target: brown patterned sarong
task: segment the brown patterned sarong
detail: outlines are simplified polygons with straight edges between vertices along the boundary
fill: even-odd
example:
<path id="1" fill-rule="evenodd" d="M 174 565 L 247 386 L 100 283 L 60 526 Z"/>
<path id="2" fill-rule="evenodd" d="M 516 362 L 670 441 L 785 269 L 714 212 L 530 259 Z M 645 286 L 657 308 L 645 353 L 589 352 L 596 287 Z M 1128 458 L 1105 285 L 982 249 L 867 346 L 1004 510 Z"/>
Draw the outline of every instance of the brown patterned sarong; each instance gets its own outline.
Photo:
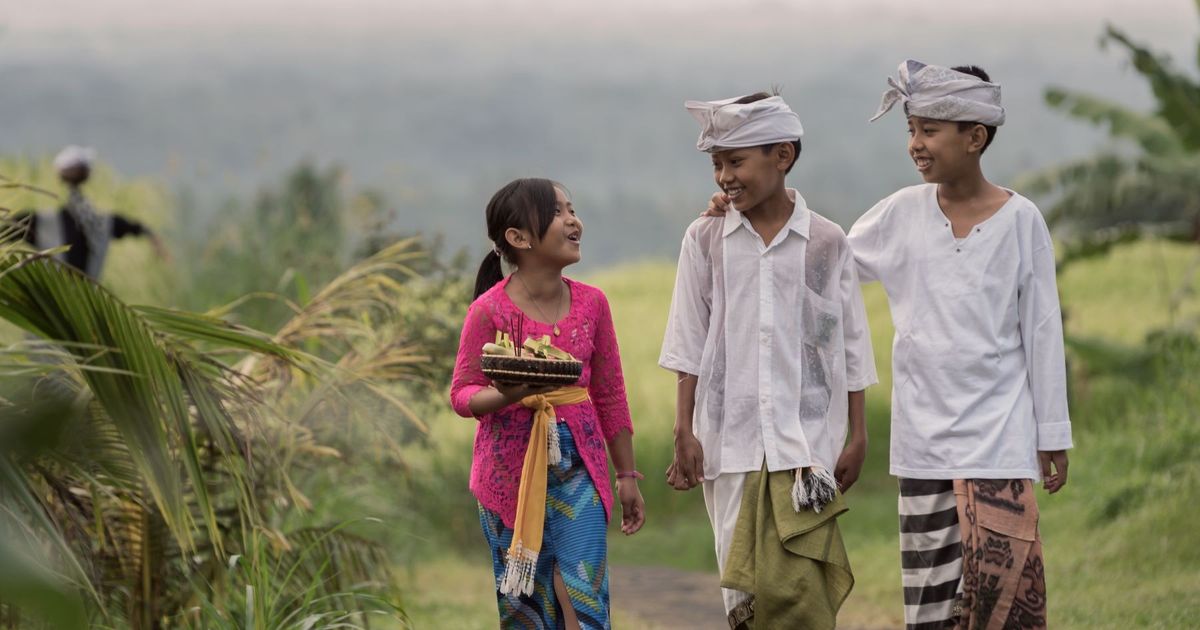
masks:
<path id="1" fill-rule="evenodd" d="M 962 613 L 955 628 L 962 630 L 1017 630 L 1046 628 L 1046 591 L 1041 539 L 1038 530 L 1038 509 L 1032 480 L 999 480 L 973 479 L 953 481 L 962 540 Z"/>

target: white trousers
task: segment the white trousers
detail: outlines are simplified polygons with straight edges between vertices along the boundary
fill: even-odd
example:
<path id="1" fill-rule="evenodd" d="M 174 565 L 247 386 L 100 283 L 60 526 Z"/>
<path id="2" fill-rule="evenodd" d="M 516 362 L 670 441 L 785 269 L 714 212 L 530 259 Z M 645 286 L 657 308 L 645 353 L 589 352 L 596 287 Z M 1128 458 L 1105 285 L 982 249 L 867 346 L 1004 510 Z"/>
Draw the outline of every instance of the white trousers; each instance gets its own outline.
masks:
<path id="1" fill-rule="evenodd" d="M 716 555 L 719 570 L 723 576 L 729 550 L 732 543 L 742 500 L 744 486 L 747 473 L 724 473 L 711 480 L 704 481 L 702 487 L 706 507 L 714 534 Z M 727 613 L 740 603 L 751 596 L 747 593 L 731 589 L 722 588 L 723 602 Z"/>

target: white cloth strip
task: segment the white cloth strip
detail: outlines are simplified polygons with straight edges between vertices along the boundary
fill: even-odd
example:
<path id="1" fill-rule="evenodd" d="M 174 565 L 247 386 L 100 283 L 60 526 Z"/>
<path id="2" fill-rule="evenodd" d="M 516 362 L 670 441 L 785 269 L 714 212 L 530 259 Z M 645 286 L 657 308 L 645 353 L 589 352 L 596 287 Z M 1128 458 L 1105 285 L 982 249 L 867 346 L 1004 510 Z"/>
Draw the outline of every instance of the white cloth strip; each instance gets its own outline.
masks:
<path id="1" fill-rule="evenodd" d="M 901 551 L 920 551 L 938 549 L 954 542 L 961 542 L 961 534 L 960 527 L 957 523 L 944 529 L 920 533 L 901 533 L 900 538 L 900 545 Z"/>
<path id="2" fill-rule="evenodd" d="M 957 560 L 935 567 L 925 568 L 901 569 L 902 587 L 921 587 L 931 585 L 941 584 L 956 578 L 960 578 L 962 573 L 961 558 Z"/>
<path id="3" fill-rule="evenodd" d="M 952 491 L 935 495 L 913 496 L 900 496 L 899 501 L 899 514 L 904 515 L 918 515 L 931 514 L 956 507 L 956 500 Z"/>
<path id="4" fill-rule="evenodd" d="M 715 101 L 686 101 L 685 106 L 689 112 L 701 125 L 701 132 L 697 142 L 697 149 L 708 152 L 718 149 L 744 148 L 798 140 L 803 136 L 803 128 L 799 118 L 779 96 L 772 96 L 753 102 L 740 104 L 735 102 L 745 97 L 738 97 Z"/>
<path id="5" fill-rule="evenodd" d="M 905 623 L 910 625 L 929 622 L 933 622 L 950 619 L 953 615 L 954 599 L 950 599 L 945 601 L 921 605 L 906 605 L 904 608 Z"/>

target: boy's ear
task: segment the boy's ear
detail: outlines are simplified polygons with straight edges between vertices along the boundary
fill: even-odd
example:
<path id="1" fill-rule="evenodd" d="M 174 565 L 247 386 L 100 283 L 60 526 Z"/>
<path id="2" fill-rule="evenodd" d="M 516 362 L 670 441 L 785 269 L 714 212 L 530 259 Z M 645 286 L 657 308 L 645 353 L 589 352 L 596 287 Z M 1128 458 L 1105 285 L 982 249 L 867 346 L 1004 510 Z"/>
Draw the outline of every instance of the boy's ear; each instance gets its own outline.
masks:
<path id="1" fill-rule="evenodd" d="M 981 153 L 987 141 L 987 131 L 983 124 L 974 124 L 969 131 L 968 146 L 968 152 Z"/>
<path id="2" fill-rule="evenodd" d="M 532 241 L 530 233 L 524 230 L 509 227 L 504 234 L 506 240 L 510 246 L 517 250 L 523 250 L 532 248 Z"/>
<path id="3" fill-rule="evenodd" d="M 776 160 L 776 166 L 781 172 L 785 171 L 790 167 L 797 157 L 795 153 L 795 148 L 793 144 L 789 142 L 782 142 L 775 145 L 772 152 Z"/>

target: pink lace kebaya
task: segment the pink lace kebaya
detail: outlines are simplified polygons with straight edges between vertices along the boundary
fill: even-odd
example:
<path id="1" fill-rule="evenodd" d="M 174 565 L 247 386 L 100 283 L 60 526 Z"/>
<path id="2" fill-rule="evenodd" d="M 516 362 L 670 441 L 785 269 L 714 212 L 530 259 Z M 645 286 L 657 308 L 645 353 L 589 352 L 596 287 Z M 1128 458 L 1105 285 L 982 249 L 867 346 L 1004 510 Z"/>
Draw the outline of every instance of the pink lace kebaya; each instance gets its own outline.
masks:
<path id="1" fill-rule="evenodd" d="M 480 370 L 479 359 L 483 345 L 494 341 L 497 331 L 505 332 L 518 344 L 530 337 L 551 336 L 551 343 L 583 362 L 583 373 L 576 386 L 588 389 L 592 401 L 555 409 L 560 420 L 566 422 L 609 518 L 613 499 L 609 479 L 606 443 L 623 430 L 633 432 L 616 337 L 608 301 L 600 289 L 564 277 L 572 299 L 569 313 L 557 323 L 560 335 L 554 335 L 555 324 L 538 322 L 517 308 L 505 292 L 510 277 L 496 284 L 471 304 L 463 328 L 451 386 L 451 405 L 462 417 L 473 417 L 468 405 L 472 396 L 492 383 Z M 513 527 L 521 471 L 532 421 L 532 410 L 516 404 L 478 418 L 469 488 L 484 507 L 498 513 L 506 526 Z"/>

